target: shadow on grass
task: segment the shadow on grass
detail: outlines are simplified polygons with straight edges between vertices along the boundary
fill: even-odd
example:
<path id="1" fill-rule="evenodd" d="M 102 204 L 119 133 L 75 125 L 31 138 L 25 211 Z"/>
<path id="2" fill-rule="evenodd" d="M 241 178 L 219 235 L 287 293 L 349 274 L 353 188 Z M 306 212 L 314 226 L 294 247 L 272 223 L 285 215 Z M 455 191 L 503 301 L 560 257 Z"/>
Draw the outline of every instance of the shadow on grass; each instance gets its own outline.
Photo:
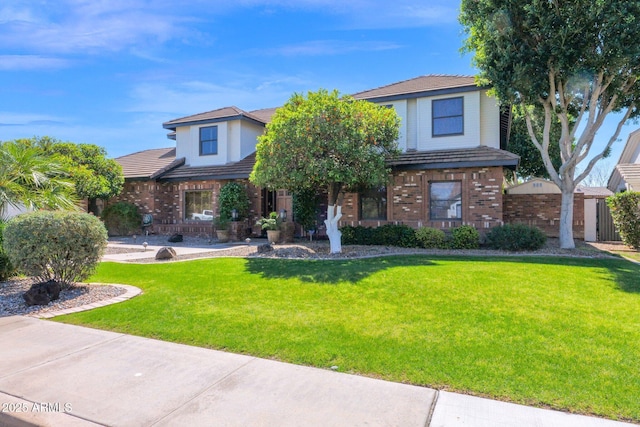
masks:
<path id="1" fill-rule="evenodd" d="M 586 267 L 599 267 L 607 270 L 613 274 L 615 282 L 620 290 L 631 293 L 640 293 L 640 266 L 622 258 L 589 258 L 521 256 L 489 258 L 480 256 L 399 255 L 395 256 L 360 259 L 338 260 L 298 260 L 263 258 L 247 258 L 246 268 L 249 273 L 272 279 L 288 279 L 295 278 L 304 282 L 334 284 L 342 282 L 355 283 L 373 274 L 390 268 L 407 266 L 433 266 L 440 260 L 464 262 L 499 262 Z"/>
<path id="2" fill-rule="evenodd" d="M 342 260 L 299 260 L 264 258 L 248 258 L 246 265 L 247 271 L 252 274 L 257 274 L 269 279 L 288 279 L 295 278 L 304 282 L 315 283 L 337 284 L 342 282 L 355 283 L 375 273 L 389 268 L 407 266 L 425 266 L 434 264 L 429 258 L 422 256 L 397 257 L 388 257 Z"/>

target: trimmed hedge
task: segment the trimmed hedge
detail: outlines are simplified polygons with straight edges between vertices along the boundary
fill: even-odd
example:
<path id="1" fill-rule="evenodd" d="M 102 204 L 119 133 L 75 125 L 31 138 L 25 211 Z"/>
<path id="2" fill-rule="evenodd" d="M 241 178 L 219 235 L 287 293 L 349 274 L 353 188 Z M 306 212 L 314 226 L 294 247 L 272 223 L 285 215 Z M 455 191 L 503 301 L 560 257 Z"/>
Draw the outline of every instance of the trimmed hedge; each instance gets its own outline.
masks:
<path id="1" fill-rule="evenodd" d="M 418 245 L 423 248 L 432 248 L 443 249 L 447 248 L 447 240 L 445 232 L 439 229 L 428 227 L 419 227 L 415 232 Z"/>
<path id="2" fill-rule="evenodd" d="M 487 234 L 487 242 L 488 246 L 494 249 L 512 251 L 535 250 L 542 248 L 546 242 L 546 236 L 539 228 L 522 224 L 506 224 L 501 226 L 495 227 Z"/>
<path id="3" fill-rule="evenodd" d="M 236 209 L 239 221 L 248 217 L 250 206 L 250 200 L 247 194 L 247 191 L 244 186 L 237 182 L 229 182 L 222 187 L 218 196 L 219 212 L 219 216 L 227 220 L 232 220 L 232 210 Z"/>
<path id="4" fill-rule="evenodd" d="M 5 220 L 0 219 L 0 281 L 4 281 L 11 277 L 15 275 L 16 272 L 7 255 L 3 248 L 3 234 L 6 224 Z"/>
<path id="5" fill-rule="evenodd" d="M 607 204 L 610 209 L 614 224 L 620 235 L 624 244 L 635 249 L 640 249 L 640 193 L 629 191 L 616 194 L 607 198 Z"/>
<path id="6" fill-rule="evenodd" d="M 20 215 L 9 221 L 4 231 L 4 247 L 12 264 L 16 266 L 25 275 L 34 277 L 43 282 L 50 280 L 58 281 L 63 287 L 68 287 L 74 283 L 86 279 L 94 272 L 107 244 L 107 232 L 102 222 L 96 217 L 90 214 L 64 211 L 38 211 Z"/>
<path id="7" fill-rule="evenodd" d="M 417 242 L 414 229 L 408 226 L 404 225 L 387 224 L 376 228 L 359 226 L 346 226 L 341 228 L 342 236 L 342 243 L 345 245 L 381 245 L 405 247 L 417 247 Z"/>
<path id="8" fill-rule="evenodd" d="M 114 236 L 124 236 L 134 234 L 140 230 L 142 223 L 142 216 L 139 212 L 137 206 L 128 202 L 118 202 L 108 206 L 102 212 L 101 217 L 108 231 L 109 235 Z"/>
<path id="9" fill-rule="evenodd" d="M 451 239 L 448 246 L 452 249 L 475 249 L 479 248 L 480 244 L 480 238 L 479 233 L 473 226 L 467 225 L 462 225 L 462 226 L 452 229 L 451 234 Z"/>

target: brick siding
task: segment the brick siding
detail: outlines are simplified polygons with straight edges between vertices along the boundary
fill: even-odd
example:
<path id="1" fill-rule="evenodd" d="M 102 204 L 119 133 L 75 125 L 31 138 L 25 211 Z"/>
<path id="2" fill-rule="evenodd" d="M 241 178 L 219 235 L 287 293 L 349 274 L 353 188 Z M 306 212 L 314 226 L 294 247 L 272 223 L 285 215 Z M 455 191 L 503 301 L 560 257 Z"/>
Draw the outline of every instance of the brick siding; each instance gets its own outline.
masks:
<path id="1" fill-rule="evenodd" d="M 548 237 L 559 237 L 559 228 L 561 204 L 561 194 L 504 194 L 503 217 L 505 223 L 522 223 L 540 228 Z M 574 237 L 580 239 L 584 239 L 584 195 L 579 193 L 574 193 L 574 200 L 573 225 L 574 233 Z"/>

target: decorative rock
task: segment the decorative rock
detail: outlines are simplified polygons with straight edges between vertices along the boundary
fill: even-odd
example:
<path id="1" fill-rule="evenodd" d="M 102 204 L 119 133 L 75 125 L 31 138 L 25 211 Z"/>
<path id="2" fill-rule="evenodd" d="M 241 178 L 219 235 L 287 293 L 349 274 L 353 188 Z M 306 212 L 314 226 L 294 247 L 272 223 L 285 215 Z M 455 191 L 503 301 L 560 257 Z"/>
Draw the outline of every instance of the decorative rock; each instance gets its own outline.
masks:
<path id="1" fill-rule="evenodd" d="M 157 260 L 163 260 L 174 259 L 177 255 L 176 251 L 171 247 L 161 247 L 163 248 L 159 249 L 155 256 L 156 261 Z"/>
<path id="2" fill-rule="evenodd" d="M 261 254 L 273 251 L 274 250 L 271 244 L 266 243 L 268 244 L 262 244 L 257 246 L 257 253 L 260 254 Z"/>
<path id="3" fill-rule="evenodd" d="M 175 243 L 179 242 L 183 242 L 183 235 L 179 234 L 174 234 L 168 238 L 168 242 Z"/>
<path id="4" fill-rule="evenodd" d="M 23 298 L 27 306 L 40 305 L 48 305 L 50 302 L 58 299 L 61 289 L 60 284 L 53 280 L 48 280 L 50 281 L 33 284 L 28 291 L 23 294 Z"/>

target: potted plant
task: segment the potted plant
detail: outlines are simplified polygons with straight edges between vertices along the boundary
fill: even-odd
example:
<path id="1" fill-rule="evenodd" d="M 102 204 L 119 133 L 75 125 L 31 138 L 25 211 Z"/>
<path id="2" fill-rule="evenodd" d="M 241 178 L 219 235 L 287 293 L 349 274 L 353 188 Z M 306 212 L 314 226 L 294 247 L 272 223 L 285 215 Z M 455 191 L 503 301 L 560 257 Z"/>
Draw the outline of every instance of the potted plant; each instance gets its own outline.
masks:
<path id="1" fill-rule="evenodd" d="M 229 241 L 229 230 L 230 220 L 223 216 L 217 216 L 219 217 L 214 217 L 213 222 L 213 226 L 216 232 L 217 240 L 221 243 L 225 243 Z"/>
<path id="2" fill-rule="evenodd" d="M 267 238 L 270 244 L 277 243 L 280 239 L 280 228 L 281 220 L 277 212 L 271 212 L 269 217 L 264 217 L 258 220 L 256 224 L 260 226 L 262 230 L 266 230 L 267 234 Z"/>

